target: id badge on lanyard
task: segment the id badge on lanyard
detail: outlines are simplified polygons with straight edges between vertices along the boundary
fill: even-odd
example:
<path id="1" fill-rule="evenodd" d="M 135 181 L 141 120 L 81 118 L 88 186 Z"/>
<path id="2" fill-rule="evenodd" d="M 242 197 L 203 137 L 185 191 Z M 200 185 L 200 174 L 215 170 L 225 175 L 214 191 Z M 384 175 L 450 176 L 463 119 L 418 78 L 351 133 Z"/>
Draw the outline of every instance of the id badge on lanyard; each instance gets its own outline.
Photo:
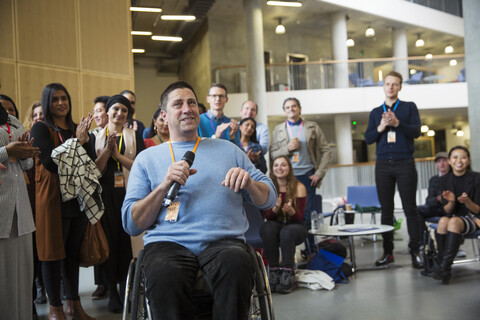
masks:
<path id="1" fill-rule="evenodd" d="M 121 188 L 125 187 L 125 183 L 123 171 L 115 171 L 114 178 L 114 187 L 117 188 Z"/>

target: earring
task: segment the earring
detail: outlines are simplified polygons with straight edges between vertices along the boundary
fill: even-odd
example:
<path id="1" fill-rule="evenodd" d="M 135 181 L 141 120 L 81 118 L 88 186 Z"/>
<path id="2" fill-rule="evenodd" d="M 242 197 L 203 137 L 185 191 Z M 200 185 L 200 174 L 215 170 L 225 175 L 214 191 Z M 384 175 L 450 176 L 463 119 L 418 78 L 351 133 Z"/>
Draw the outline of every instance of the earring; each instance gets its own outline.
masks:
<path id="1" fill-rule="evenodd" d="M 156 134 L 158 130 L 156 126 L 154 126 L 154 131 Z"/>

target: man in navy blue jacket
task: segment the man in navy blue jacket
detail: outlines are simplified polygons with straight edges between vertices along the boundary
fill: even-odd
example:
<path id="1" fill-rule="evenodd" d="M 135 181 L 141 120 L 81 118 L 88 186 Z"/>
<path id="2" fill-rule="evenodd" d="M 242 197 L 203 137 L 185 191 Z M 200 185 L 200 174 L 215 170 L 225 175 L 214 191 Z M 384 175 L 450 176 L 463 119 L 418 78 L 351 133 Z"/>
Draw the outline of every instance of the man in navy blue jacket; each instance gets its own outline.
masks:
<path id="1" fill-rule="evenodd" d="M 384 103 L 371 111 L 368 125 L 365 135 L 365 139 L 368 144 L 376 143 L 376 156 L 375 177 L 378 195 L 382 211 L 381 224 L 393 225 L 393 220 L 395 185 L 397 185 L 407 222 L 408 233 L 410 238 L 409 245 L 413 268 L 423 268 L 423 263 L 419 254 L 421 243 L 421 225 L 416 204 L 417 174 L 413 155 L 414 151 L 414 139 L 420 135 L 421 120 L 415 103 L 398 100 L 398 94 L 402 87 L 402 75 L 393 71 L 385 76 L 383 88 L 386 96 Z M 393 231 L 383 234 L 383 246 L 384 252 L 381 258 L 376 261 L 376 266 L 384 265 L 394 261 L 393 250 Z"/>

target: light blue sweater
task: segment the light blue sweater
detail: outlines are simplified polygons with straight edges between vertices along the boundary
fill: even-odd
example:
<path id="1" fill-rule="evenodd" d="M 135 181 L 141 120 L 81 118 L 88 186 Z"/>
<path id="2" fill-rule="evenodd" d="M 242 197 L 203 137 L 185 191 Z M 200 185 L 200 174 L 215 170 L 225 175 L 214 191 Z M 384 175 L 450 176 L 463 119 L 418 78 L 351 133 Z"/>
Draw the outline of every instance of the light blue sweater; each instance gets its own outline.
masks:
<path id="1" fill-rule="evenodd" d="M 271 180 L 255 168 L 244 152 L 235 145 L 227 141 L 218 139 L 202 139 L 198 146 L 192 168 L 199 170 L 196 174 L 189 177 L 185 186 L 181 187 L 178 194 L 181 200 L 177 222 L 164 222 L 167 209 L 162 207 L 156 222 L 152 228 L 148 229 L 144 238 L 144 244 L 161 241 L 169 241 L 181 244 L 197 255 L 206 248 L 209 243 L 224 238 L 235 238 L 244 239 L 244 234 L 248 228 L 248 224 L 243 205 L 243 200 L 251 201 L 250 197 L 246 191 L 236 193 L 221 184 L 228 170 L 235 167 L 240 167 L 248 171 L 253 179 L 265 183 L 269 188 L 268 200 L 259 208 L 266 209 L 275 206 L 277 194 Z M 172 162 L 168 142 L 148 149 L 141 152 L 136 158 L 130 174 L 127 191 L 122 209 L 123 226 L 127 233 L 133 236 L 138 235 L 145 230 L 138 228 L 133 222 L 131 210 L 135 202 L 146 197 L 156 187 L 161 183 L 168 169 Z M 192 152 L 195 142 L 178 142 L 172 144 L 175 161 L 180 161 L 187 150 Z"/>

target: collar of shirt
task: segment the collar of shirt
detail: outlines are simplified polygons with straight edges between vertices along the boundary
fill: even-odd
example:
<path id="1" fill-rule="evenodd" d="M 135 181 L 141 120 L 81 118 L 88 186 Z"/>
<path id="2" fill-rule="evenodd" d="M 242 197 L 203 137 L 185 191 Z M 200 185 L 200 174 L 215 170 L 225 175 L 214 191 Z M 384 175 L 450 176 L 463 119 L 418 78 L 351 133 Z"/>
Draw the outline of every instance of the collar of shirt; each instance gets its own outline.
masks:
<path id="1" fill-rule="evenodd" d="M 297 122 L 293 122 L 295 123 L 288 121 L 290 120 L 287 120 L 288 124 L 292 126 L 296 126 L 301 124 L 303 120 L 300 118 Z"/>
<path id="2" fill-rule="evenodd" d="M 226 118 L 224 114 L 221 115 L 223 116 L 218 117 L 218 118 L 214 116 L 212 112 L 209 109 L 206 114 L 209 119 L 217 123 L 221 123 L 225 122 L 225 118 Z"/>

